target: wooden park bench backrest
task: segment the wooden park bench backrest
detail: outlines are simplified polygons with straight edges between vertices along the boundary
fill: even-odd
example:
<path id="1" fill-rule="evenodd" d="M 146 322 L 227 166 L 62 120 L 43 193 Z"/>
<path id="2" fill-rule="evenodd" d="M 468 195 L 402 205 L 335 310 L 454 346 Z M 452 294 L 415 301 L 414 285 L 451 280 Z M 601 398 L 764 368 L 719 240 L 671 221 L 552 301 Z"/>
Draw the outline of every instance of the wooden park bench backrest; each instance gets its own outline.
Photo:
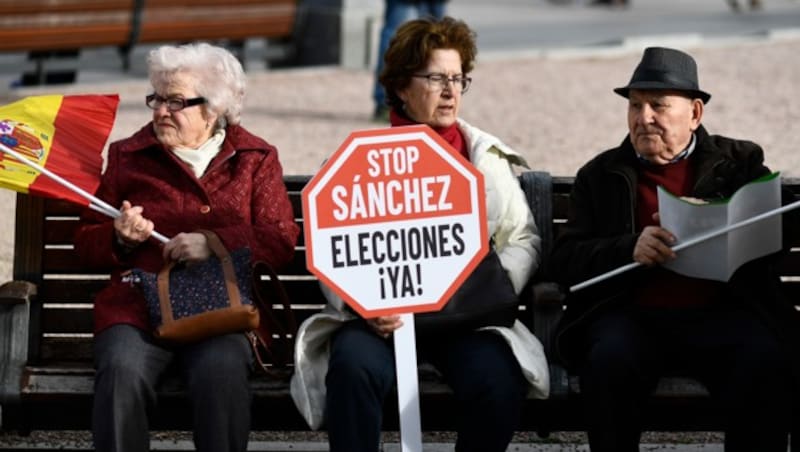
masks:
<path id="1" fill-rule="evenodd" d="M 134 9 L 134 0 L 32 0 L 28 1 L 8 0 L 0 0 L 0 51 L 30 51 L 55 50 L 114 45 L 121 46 L 130 42 L 131 20 Z"/>
<path id="2" fill-rule="evenodd" d="M 28 0 L 0 0 L 0 51 L 49 51 L 104 46 L 116 46 L 129 49 L 138 43 L 185 42 L 203 40 L 242 40 L 248 38 L 291 38 L 294 28 L 298 0 Z"/>
<path id="3" fill-rule="evenodd" d="M 239 40 L 256 37 L 271 38 L 290 38 L 294 29 L 297 5 L 297 0 L 241 0 L 229 1 L 207 0 L 147 0 L 141 18 L 141 26 L 136 42 L 143 43 L 153 43 L 173 41 L 216 40 L 224 39 Z"/>
<path id="4" fill-rule="evenodd" d="M 29 347 L 29 359 L 30 363 L 67 362 L 91 362 L 93 297 L 108 283 L 108 273 L 90 271 L 81 266 L 73 246 L 73 236 L 78 225 L 81 207 L 63 201 L 17 195 L 14 279 L 28 281 L 37 285 L 38 293 L 32 307 Z M 324 307 L 324 300 L 316 278 L 306 268 L 304 237 L 301 233 L 295 252 L 294 259 L 278 273 L 292 301 L 292 310 L 298 324 Z M 298 225 L 303 227 L 301 191 L 311 176 L 285 176 L 285 181 Z M 538 197 L 537 203 L 550 204 L 549 177 L 541 172 L 538 178 L 530 177 L 535 173 L 527 173 L 522 176 L 530 181 L 525 185 L 529 198 Z M 533 306 L 529 303 L 521 307 L 520 317 L 530 326 Z M 545 209 L 539 209 L 539 224 L 547 225 Z M 280 319 L 284 307 L 276 303 L 275 311 Z"/>
<path id="5" fill-rule="evenodd" d="M 20 382 L 22 394 L 14 394 L 16 382 L 7 378 L 0 399 L 14 402 L 3 406 L 3 425 L 55 429 L 88 429 L 91 408 L 92 304 L 93 297 L 107 282 L 108 274 L 85 271 L 80 265 L 72 245 L 80 208 L 65 202 L 17 195 L 14 279 L 37 283 L 38 294 L 30 304 L 28 359 Z M 647 424 L 651 429 L 672 431 L 720 429 L 720 422 L 703 387 L 689 379 L 671 378 L 663 380 L 653 399 L 655 409 L 649 412 Z M 551 363 L 551 398 L 547 400 L 528 400 L 519 429 L 546 432 L 584 429 L 573 378 L 555 363 Z M 519 178 L 534 211 L 546 254 L 551 249 L 553 240 L 566 218 L 572 177 L 550 177 L 547 173 L 525 172 Z M 257 378 L 254 382 L 254 430 L 294 430 L 307 428 L 290 401 L 286 379 Z M 560 288 L 535 276 L 523 300 L 519 317 L 533 329 L 548 351 L 552 348 L 552 333 L 562 310 Z M 293 261 L 279 273 L 290 296 L 293 313 L 299 323 L 322 308 L 324 302 L 316 279 L 306 270 L 304 242 L 301 234 Z M 446 386 L 434 380 L 420 383 L 425 400 L 423 414 L 424 428 L 431 430 L 452 430 L 454 417 Z M 786 291 L 797 301 L 800 294 L 800 249 L 794 249 L 780 266 Z M 161 418 L 152 420 L 153 424 L 171 429 L 186 428 L 184 405 L 177 404 L 170 410 L 165 402 L 159 411 Z M 310 176 L 286 176 L 285 180 L 298 224 L 302 227 L 301 191 Z M 800 199 L 800 179 L 784 179 L 782 183 Z M 74 414 L 70 416 L 58 415 L 60 406 Z M 168 395 L 172 390 L 181 391 L 180 385 L 164 388 Z M 387 425 L 397 425 L 397 421 L 386 418 Z M 277 314 L 281 313 L 281 306 L 275 306 Z M 42 406 L 47 406 L 47 416 L 42 411 Z"/>

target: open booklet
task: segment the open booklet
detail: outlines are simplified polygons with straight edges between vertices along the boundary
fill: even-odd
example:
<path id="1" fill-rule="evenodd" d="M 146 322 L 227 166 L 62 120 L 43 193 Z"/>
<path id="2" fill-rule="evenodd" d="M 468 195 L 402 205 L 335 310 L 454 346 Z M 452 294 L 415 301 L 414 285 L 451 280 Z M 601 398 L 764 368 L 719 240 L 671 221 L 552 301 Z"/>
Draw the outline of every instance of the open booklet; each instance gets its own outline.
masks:
<path id="1" fill-rule="evenodd" d="M 781 190 L 779 173 L 773 173 L 750 182 L 736 191 L 732 197 L 700 204 L 677 197 L 662 187 L 658 187 L 658 197 L 661 226 L 670 231 L 678 238 L 675 247 L 701 236 L 781 207 Z M 781 215 L 774 215 L 677 251 L 678 258 L 664 266 L 686 276 L 722 281 L 727 281 L 740 265 L 751 260 L 780 250 L 782 246 L 782 236 Z"/>

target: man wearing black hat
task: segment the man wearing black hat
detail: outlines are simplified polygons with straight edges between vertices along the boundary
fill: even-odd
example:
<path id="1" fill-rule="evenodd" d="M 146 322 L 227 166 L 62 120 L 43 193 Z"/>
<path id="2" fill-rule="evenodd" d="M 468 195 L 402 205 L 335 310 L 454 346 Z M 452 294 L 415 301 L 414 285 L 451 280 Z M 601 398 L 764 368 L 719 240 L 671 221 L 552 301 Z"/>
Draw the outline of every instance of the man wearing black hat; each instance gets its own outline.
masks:
<path id="1" fill-rule="evenodd" d="M 712 96 L 699 88 L 695 59 L 683 52 L 666 48 L 647 48 L 628 85 L 613 91 L 628 99 L 628 134 L 619 146 L 601 153 L 579 169 L 571 195 L 569 215 L 551 254 L 552 276 L 564 285 L 570 286 L 635 261 L 642 266 L 567 295 L 567 309 L 556 336 L 557 357 L 579 376 L 591 451 L 636 452 L 643 424 L 642 404 L 661 376 L 678 372 L 697 378 L 708 387 L 724 418 L 726 451 L 786 451 L 790 415 L 791 373 L 786 347 L 788 326 L 780 323 L 792 317 L 792 308 L 778 294 L 778 278 L 772 271 L 773 255 L 742 265 L 727 283 L 693 278 L 666 270 L 661 264 L 675 258 L 673 234 L 658 224 L 656 187 L 661 185 L 679 196 L 707 199 L 727 198 L 746 183 L 771 172 L 763 163 L 763 151 L 757 144 L 709 134 L 701 124 L 704 108 Z"/>

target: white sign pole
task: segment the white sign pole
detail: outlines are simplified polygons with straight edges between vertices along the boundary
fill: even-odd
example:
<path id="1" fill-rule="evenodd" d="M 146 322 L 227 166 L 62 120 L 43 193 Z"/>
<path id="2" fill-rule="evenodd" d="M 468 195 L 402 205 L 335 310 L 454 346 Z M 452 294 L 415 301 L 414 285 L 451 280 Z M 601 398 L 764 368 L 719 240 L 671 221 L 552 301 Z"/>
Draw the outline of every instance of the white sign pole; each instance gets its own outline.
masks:
<path id="1" fill-rule="evenodd" d="M 415 327 L 413 313 L 399 314 L 404 325 L 393 332 L 394 338 L 395 361 L 398 393 L 398 402 L 400 422 L 401 444 L 401 452 L 422 452 L 422 444 L 419 399 Z"/>
<path id="2" fill-rule="evenodd" d="M 787 205 L 755 216 L 734 224 L 730 225 L 711 231 L 679 244 L 671 249 L 676 252 L 694 245 L 721 235 L 731 231 L 754 223 L 762 220 L 800 207 L 800 201 L 795 202 Z M 569 291 L 574 292 L 619 274 L 635 268 L 642 264 L 634 262 L 592 278 L 570 287 Z"/>

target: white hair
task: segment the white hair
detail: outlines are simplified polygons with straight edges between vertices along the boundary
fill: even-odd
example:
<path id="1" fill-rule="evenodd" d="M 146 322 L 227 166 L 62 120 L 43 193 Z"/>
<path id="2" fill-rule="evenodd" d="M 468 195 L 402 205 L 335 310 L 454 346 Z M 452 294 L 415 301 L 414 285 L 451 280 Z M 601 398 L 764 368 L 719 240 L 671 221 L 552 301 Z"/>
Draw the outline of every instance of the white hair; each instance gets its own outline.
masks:
<path id="1" fill-rule="evenodd" d="M 194 88 L 198 95 L 205 98 L 208 109 L 219 116 L 217 127 L 223 128 L 228 124 L 234 125 L 239 124 L 241 115 L 246 84 L 246 78 L 241 63 L 226 49 L 206 43 L 195 43 L 177 46 L 165 45 L 150 51 L 147 60 L 149 79 L 154 89 L 165 87 L 176 73 L 186 73 L 196 82 Z"/>

